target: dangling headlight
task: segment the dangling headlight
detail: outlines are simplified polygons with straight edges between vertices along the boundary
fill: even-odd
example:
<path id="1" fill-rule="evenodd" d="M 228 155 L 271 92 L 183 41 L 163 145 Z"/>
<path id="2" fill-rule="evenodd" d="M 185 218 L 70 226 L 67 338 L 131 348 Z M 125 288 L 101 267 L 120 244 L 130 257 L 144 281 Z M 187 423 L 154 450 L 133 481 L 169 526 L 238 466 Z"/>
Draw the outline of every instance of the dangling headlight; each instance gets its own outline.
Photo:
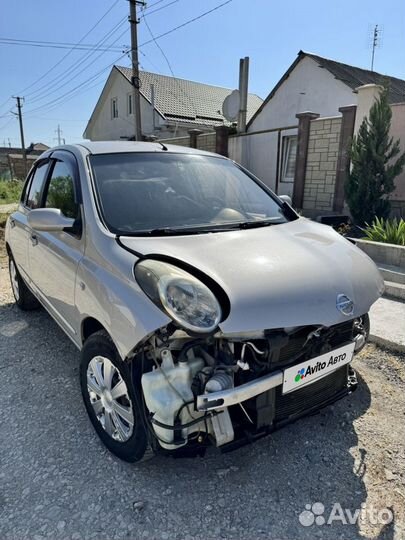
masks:
<path id="1" fill-rule="evenodd" d="M 135 267 L 135 277 L 141 288 L 151 299 L 155 303 L 164 309 L 170 317 L 185 329 L 198 333 L 209 333 L 216 329 L 221 319 L 222 312 L 218 300 L 209 288 L 197 278 L 185 271 L 171 264 L 150 259 L 138 263 Z"/>

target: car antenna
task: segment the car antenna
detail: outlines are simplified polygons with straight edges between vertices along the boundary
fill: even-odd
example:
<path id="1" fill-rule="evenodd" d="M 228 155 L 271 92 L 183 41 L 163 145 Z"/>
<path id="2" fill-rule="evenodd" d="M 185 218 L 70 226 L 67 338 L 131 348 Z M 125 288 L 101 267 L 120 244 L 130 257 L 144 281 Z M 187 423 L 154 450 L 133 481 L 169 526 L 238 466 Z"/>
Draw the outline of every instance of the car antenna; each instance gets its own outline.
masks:
<path id="1" fill-rule="evenodd" d="M 166 151 L 168 151 L 168 149 L 162 142 L 158 141 L 156 141 L 157 143 L 161 145 L 163 150 Z"/>

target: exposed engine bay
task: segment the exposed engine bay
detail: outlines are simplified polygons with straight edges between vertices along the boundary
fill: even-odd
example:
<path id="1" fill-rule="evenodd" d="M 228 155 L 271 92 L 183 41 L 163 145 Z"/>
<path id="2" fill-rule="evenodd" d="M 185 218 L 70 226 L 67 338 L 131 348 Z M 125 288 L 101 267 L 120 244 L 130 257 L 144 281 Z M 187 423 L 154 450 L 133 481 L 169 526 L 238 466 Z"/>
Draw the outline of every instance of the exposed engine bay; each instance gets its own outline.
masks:
<path id="1" fill-rule="evenodd" d="M 368 314 L 358 318 L 330 327 L 308 326 L 256 332 L 235 336 L 219 332 L 204 338 L 193 337 L 171 324 L 154 333 L 137 350 L 134 365 L 141 365 L 141 385 L 144 399 L 143 412 L 153 448 L 174 451 L 187 448 L 192 453 L 203 453 L 209 444 L 228 450 L 254 440 L 299 417 L 313 412 L 353 391 L 357 384 L 355 373 L 348 362 L 310 384 L 290 393 L 282 393 L 283 374 L 288 368 L 338 349 L 346 344 L 353 344 L 354 353 L 360 352 L 367 340 L 369 329 Z"/>

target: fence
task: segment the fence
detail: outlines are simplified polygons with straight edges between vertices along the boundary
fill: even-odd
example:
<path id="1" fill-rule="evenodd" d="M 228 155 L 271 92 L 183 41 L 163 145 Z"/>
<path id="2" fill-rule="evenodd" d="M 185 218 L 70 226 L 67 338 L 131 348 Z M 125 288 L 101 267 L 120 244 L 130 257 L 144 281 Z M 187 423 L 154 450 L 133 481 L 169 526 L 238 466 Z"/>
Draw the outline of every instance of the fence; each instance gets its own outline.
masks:
<path id="1" fill-rule="evenodd" d="M 218 132 L 196 133 L 197 130 L 190 130 L 189 136 L 184 137 L 180 137 L 169 139 L 163 139 L 159 142 L 170 144 L 187 147 L 190 147 L 211 152 L 217 152 L 217 142 Z"/>

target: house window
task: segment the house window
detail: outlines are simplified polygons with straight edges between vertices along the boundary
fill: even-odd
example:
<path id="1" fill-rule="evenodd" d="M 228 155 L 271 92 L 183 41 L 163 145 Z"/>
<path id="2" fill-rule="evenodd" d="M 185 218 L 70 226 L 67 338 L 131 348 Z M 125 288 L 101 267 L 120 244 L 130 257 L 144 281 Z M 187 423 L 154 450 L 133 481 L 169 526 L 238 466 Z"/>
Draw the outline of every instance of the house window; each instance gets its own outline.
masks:
<path id="1" fill-rule="evenodd" d="M 293 182 L 295 173 L 295 166 L 297 151 L 297 136 L 283 137 L 283 146 L 284 150 L 283 154 L 282 171 L 282 175 L 281 182 Z"/>
<path id="2" fill-rule="evenodd" d="M 133 114 L 133 94 L 131 93 L 130 92 L 127 96 L 127 115 L 129 115 Z"/>
<path id="3" fill-rule="evenodd" d="M 111 117 L 114 118 L 118 118 L 118 101 L 116 97 L 111 99 Z"/>

